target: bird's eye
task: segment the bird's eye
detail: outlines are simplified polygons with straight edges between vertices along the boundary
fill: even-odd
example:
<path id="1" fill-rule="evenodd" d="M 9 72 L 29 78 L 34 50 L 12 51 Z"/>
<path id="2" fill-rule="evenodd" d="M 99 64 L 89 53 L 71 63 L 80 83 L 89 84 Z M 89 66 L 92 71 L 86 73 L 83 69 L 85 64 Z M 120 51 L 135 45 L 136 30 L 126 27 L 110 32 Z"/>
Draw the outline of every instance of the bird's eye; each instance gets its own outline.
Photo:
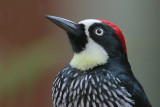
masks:
<path id="1" fill-rule="evenodd" d="M 103 36 L 104 32 L 103 28 L 97 27 L 99 28 L 95 28 L 94 33 L 98 36 Z"/>

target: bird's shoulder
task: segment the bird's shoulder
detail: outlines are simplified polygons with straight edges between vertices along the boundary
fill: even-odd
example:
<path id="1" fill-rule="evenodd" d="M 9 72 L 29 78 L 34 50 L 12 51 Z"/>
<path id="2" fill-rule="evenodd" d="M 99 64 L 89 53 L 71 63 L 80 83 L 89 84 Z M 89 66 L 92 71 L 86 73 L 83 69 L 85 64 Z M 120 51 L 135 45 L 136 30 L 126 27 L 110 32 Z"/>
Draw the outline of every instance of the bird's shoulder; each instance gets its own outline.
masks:
<path id="1" fill-rule="evenodd" d="M 133 73 L 129 64 L 127 65 L 120 66 L 116 66 L 114 67 L 118 67 L 111 70 L 114 76 L 120 80 L 122 82 L 119 85 L 126 88 L 126 89 L 132 96 L 132 98 L 135 102 L 135 107 L 151 107 L 151 105 L 147 97 L 143 88 L 140 83 L 136 78 Z"/>

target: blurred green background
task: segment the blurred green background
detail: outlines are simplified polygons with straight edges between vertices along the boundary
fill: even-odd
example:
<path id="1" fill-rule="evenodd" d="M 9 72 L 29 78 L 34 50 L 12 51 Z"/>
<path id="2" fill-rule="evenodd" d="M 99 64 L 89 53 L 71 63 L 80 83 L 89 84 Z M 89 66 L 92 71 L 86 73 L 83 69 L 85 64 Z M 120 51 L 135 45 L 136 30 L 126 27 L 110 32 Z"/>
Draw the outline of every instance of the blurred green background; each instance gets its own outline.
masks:
<path id="1" fill-rule="evenodd" d="M 128 50 L 128 57 L 135 75 L 143 86 L 148 97 L 154 107 L 159 107 L 160 103 L 160 77 L 159 79 L 160 71 L 160 64 L 159 60 L 160 54 L 160 9 L 158 0 L 76 0 L 27 0 L 0 0 L 0 107 L 52 107 L 51 92 L 52 83 L 57 73 L 68 64 L 71 59 L 73 54 L 65 32 L 46 19 L 44 16 L 48 14 L 63 17 L 71 20 L 77 22 L 84 19 L 91 18 L 108 20 L 114 23 L 120 27 L 125 37 Z"/>

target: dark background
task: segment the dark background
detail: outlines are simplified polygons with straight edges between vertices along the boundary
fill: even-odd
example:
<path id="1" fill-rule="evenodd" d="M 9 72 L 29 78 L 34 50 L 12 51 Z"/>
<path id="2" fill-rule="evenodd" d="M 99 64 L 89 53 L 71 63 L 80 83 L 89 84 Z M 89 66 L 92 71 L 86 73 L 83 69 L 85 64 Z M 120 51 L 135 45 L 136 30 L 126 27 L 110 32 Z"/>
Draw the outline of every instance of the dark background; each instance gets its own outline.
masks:
<path id="1" fill-rule="evenodd" d="M 51 92 L 52 83 L 57 73 L 69 63 L 73 55 L 68 39 L 65 32 L 46 19 L 44 16 L 48 14 L 66 18 L 76 22 L 90 18 L 107 20 L 113 22 L 121 28 L 125 37 L 128 50 L 128 57 L 135 75 L 143 86 L 148 97 L 154 107 L 159 107 L 160 103 L 160 69 L 160 61 L 159 63 L 160 55 L 160 15 L 159 11 L 160 9 L 158 0 L 87 0 L 49 0 L 0 0 L 0 107 L 52 107 Z"/>

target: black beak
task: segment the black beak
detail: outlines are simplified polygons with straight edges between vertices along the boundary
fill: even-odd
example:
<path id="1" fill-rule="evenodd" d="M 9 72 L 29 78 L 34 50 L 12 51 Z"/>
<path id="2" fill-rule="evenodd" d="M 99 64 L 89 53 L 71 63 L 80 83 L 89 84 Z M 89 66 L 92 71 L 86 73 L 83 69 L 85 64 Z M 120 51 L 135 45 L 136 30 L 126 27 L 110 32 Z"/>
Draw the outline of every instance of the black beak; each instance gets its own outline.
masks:
<path id="1" fill-rule="evenodd" d="M 63 29 L 67 32 L 71 33 L 78 36 L 82 34 L 83 33 L 81 29 L 80 30 L 80 26 L 76 23 L 66 19 L 54 16 L 46 15 L 46 19 L 47 18 L 55 24 Z"/>

